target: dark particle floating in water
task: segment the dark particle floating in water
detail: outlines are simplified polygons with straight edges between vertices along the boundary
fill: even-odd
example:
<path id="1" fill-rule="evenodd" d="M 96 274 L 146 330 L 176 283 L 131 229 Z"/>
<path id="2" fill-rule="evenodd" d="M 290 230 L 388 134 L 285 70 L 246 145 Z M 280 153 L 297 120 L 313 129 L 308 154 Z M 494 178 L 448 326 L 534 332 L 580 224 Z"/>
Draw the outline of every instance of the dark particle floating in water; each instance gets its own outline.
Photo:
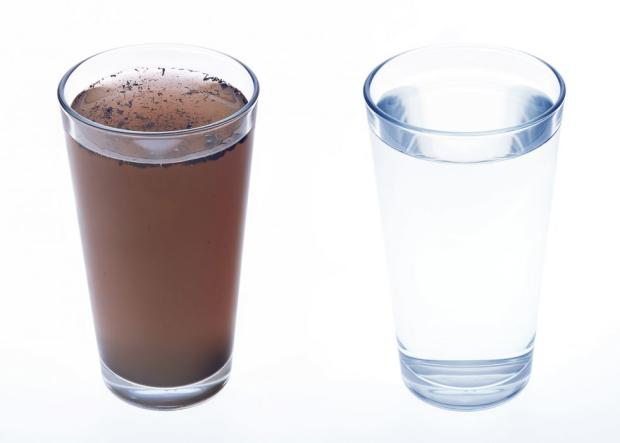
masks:
<path id="1" fill-rule="evenodd" d="M 221 79 L 208 74 L 186 69 L 163 67 L 151 68 L 139 67 L 129 71 L 117 72 L 96 82 L 89 88 L 78 95 L 74 101 L 72 107 L 87 118 L 107 126 L 139 131 L 169 131 L 196 128 L 224 118 L 236 112 L 248 102 L 241 92 Z"/>

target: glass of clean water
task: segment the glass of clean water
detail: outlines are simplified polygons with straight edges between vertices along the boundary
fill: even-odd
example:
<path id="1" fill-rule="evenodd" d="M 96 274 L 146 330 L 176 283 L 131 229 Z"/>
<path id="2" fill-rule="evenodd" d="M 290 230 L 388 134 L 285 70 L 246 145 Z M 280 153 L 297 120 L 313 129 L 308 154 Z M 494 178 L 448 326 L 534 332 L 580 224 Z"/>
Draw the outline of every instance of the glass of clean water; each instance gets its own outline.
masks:
<path id="1" fill-rule="evenodd" d="M 372 145 L 402 373 L 405 384 L 416 395 L 433 404 L 452 409 L 471 410 L 495 405 L 517 394 L 528 382 L 532 361 L 543 256 L 565 87 L 560 74 L 546 62 L 525 53 L 506 49 L 471 47 L 438 47 L 413 50 L 389 59 L 370 72 L 364 87 Z"/>

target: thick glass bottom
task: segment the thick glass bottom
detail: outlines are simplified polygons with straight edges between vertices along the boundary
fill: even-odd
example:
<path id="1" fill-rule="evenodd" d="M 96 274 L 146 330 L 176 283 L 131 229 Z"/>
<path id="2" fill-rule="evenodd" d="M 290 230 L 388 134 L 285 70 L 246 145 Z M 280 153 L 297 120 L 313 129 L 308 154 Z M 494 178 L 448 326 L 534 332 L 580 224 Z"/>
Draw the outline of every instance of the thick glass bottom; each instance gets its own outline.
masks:
<path id="1" fill-rule="evenodd" d="M 211 397 L 221 390 L 228 380 L 231 367 L 231 359 L 215 373 L 204 379 L 191 384 L 175 387 L 154 387 L 138 384 L 125 379 L 115 373 L 101 361 L 101 367 L 104 381 L 108 388 L 117 396 L 128 403 L 148 409 L 161 410 L 176 410 L 194 405 Z"/>
<path id="2" fill-rule="evenodd" d="M 491 360 L 452 361 L 448 360 L 426 360 L 413 358 L 405 355 L 401 352 L 400 357 L 402 377 L 407 387 L 417 396 L 423 400 L 436 406 L 453 410 L 477 410 L 492 407 L 507 401 L 523 389 L 528 382 L 531 370 L 532 351 L 515 358 Z"/>

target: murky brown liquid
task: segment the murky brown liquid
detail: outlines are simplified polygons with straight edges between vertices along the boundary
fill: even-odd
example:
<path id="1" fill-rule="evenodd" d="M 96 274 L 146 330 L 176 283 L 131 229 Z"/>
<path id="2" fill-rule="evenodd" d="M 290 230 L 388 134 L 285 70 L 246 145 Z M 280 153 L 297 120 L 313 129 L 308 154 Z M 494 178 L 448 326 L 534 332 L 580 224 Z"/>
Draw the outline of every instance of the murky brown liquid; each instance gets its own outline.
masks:
<path id="1" fill-rule="evenodd" d="M 68 147 L 80 220 L 82 239 L 101 358 L 113 372 L 131 381 L 150 386 L 178 386 L 198 381 L 212 375 L 229 360 L 232 350 L 240 255 L 252 140 L 251 132 L 235 145 L 217 154 L 180 163 L 151 164 L 115 159 L 83 147 L 69 137 Z M 143 131 L 166 131 L 200 126 L 224 118 L 241 108 L 247 101 L 234 87 L 200 74 L 171 69 L 139 69 L 109 77 L 77 96 L 72 106 L 80 114 L 106 126 Z"/>

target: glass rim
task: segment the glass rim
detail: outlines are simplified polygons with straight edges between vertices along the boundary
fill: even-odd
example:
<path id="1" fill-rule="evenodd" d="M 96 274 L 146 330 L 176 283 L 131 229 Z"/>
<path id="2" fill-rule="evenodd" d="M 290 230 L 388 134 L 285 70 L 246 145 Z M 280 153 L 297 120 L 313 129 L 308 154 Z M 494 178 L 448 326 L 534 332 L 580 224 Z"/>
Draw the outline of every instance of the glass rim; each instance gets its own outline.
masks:
<path id="1" fill-rule="evenodd" d="M 238 59 L 220 51 L 196 45 L 169 43 L 147 43 L 121 46 L 98 52 L 82 60 L 69 69 L 62 77 L 57 88 L 57 96 L 63 110 L 71 117 L 81 122 L 97 129 L 122 135 L 130 136 L 151 137 L 151 138 L 192 134 L 206 131 L 224 126 L 243 117 L 253 108 L 257 101 L 259 93 L 259 82 L 253 71 L 246 65 Z M 87 118 L 75 111 L 65 99 L 64 95 L 66 83 L 76 69 L 86 62 L 101 55 L 122 49 L 161 48 L 165 47 L 183 50 L 193 49 L 212 53 L 223 56 L 240 65 L 250 76 L 254 90 L 252 95 L 244 106 L 237 111 L 224 118 L 208 124 L 190 128 L 166 131 L 141 131 L 118 128 L 101 124 Z"/>
<path id="2" fill-rule="evenodd" d="M 560 73 L 550 64 L 544 60 L 529 53 L 507 47 L 479 45 L 429 45 L 406 50 L 388 58 L 375 67 L 366 78 L 363 89 L 364 99 L 369 109 L 379 117 L 405 130 L 431 135 L 464 137 L 469 136 L 481 136 L 496 135 L 517 132 L 536 125 L 552 116 L 562 107 L 566 93 L 566 85 Z M 393 117 L 380 109 L 371 97 L 370 88 L 375 77 L 386 64 L 402 56 L 416 52 L 431 50 L 449 50 L 451 49 L 460 49 L 482 51 L 494 51 L 506 54 L 520 55 L 541 63 L 553 73 L 560 87 L 560 93 L 551 107 L 541 114 L 523 123 L 517 125 L 482 131 L 454 131 L 433 129 L 409 124 Z"/>

